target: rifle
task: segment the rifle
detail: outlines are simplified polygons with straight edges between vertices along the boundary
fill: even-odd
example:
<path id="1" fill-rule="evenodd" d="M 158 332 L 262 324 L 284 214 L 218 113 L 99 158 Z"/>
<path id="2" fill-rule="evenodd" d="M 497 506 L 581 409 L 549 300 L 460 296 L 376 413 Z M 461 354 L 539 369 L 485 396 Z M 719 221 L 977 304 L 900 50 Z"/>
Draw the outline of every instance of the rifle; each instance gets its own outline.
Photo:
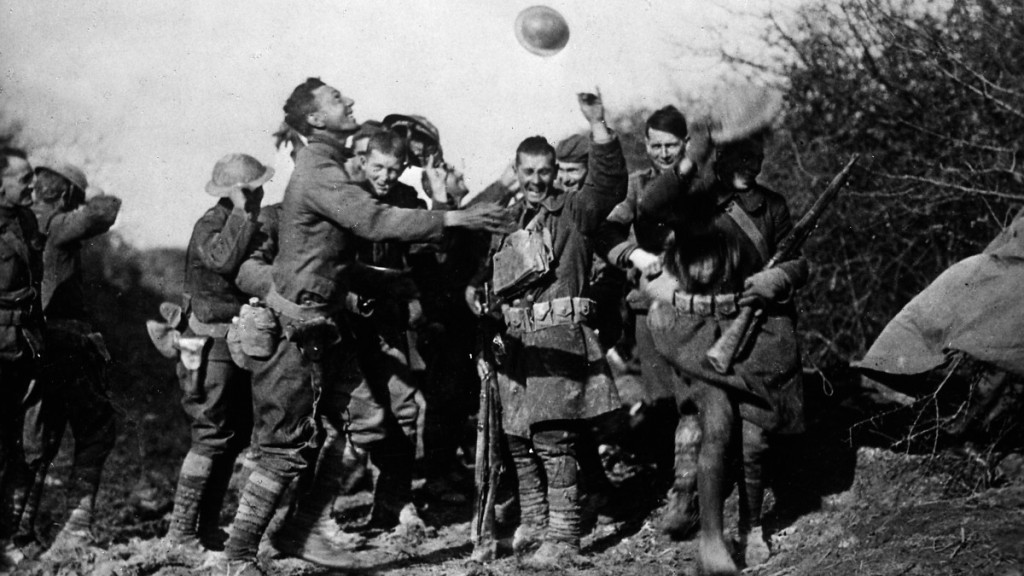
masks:
<path id="1" fill-rule="evenodd" d="M 475 489 L 474 512 L 471 530 L 471 539 L 474 545 L 472 560 L 484 563 L 494 559 L 497 551 L 497 539 L 495 535 L 495 504 L 501 463 L 500 440 L 501 428 L 495 357 L 493 348 L 494 340 L 501 337 L 495 326 L 490 298 L 490 286 L 483 286 L 482 311 L 478 328 L 476 363 L 481 384 L 478 414 L 475 465 Z"/>
<path id="2" fill-rule="evenodd" d="M 780 243 L 774 255 L 764 266 L 764 270 L 772 268 L 781 262 L 793 257 L 816 227 L 824 211 L 834 199 L 846 181 L 859 156 L 855 154 L 838 174 L 834 177 L 825 190 L 815 201 L 786 237 Z M 737 317 L 707 352 L 705 356 L 713 368 L 720 374 L 728 373 L 739 350 L 743 349 L 749 336 L 756 327 L 756 322 L 763 316 L 763 309 L 755 309 L 749 306 L 744 306 Z"/>

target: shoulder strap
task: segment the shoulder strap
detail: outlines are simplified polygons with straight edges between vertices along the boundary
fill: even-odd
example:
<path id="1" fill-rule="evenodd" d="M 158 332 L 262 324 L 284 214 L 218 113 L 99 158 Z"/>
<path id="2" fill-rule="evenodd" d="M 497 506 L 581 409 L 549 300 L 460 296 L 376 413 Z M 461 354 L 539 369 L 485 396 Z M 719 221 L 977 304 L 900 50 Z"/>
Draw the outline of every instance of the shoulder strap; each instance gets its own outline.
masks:
<path id="1" fill-rule="evenodd" d="M 726 212 L 754 244 L 763 261 L 768 262 L 771 256 L 766 240 L 755 223 L 741 206 L 733 198 L 726 207 Z"/>

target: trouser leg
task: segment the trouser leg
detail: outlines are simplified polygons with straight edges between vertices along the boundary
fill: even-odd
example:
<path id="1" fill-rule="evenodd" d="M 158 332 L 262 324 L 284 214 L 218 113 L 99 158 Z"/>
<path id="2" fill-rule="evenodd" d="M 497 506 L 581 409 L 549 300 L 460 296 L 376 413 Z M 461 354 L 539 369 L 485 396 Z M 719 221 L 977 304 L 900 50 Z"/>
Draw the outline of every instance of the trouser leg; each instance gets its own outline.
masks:
<path id="1" fill-rule="evenodd" d="M 10 538 L 18 524 L 30 481 L 30 472 L 26 463 L 23 443 L 24 423 L 24 401 L 33 376 L 34 366 L 31 361 L 23 360 L 0 361 L 0 381 L 3 385 L 0 389 L 0 448 L 0 466 L 3 470 L 0 474 L 0 539 Z"/>
<path id="2" fill-rule="evenodd" d="M 251 378 L 249 373 L 239 368 L 222 353 L 227 344 L 218 338 L 196 374 L 179 365 L 179 375 L 184 393 L 182 403 L 191 425 L 192 445 L 182 468 L 175 496 L 175 505 L 168 537 L 179 540 L 207 537 L 205 544 L 219 546 L 217 534 L 221 510 L 236 457 L 249 441 L 252 422 Z"/>
<path id="3" fill-rule="evenodd" d="M 726 490 L 728 453 L 735 417 L 735 410 L 724 390 L 699 381 L 696 386 L 700 387 L 695 398 L 702 435 L 698 460 L 698 486 L 701 526 L 699 552 L 703 569 L 712 574 L 735 572 L 735 567 L 725 543 L 723 509 Z"/>
<path id="4" fill-rule="evenodd" d="M 253 381 L 253 395 L 257 418 L 260 458 L 241 492 L 238 509 L 229 530 L 229 537 L 225 547 L 225 557 L 230 560 L 255 560 L 260 540 L 271 520 L 286 488 L 299 473 L 311 464 L 316 452 L 316 407 L 320 398 L 321 383 L 316 379 L 317 373 L 294 342 L 282 339 L 272 356 L 255 369 Z"/>
<path id="5" fill-rule="evenodd" d="M 16 541 L 26 542 L 36 540 L 35 523 L 45 486 L 45 480 L 52 462 L 57 455 L 67 422 L 67 412 L 63 403 L 64 383 L 54 378 L 46 371 L 29 383 L 22 404 L 24 417 L 22 440 L 24 464 L 19 473 L 12 497 L 12 510 Z"/>
<path id="6" fill-rule="evenodd" d="M 65 525 L 69 530 L 84 531 L 91 528 L 104 465 L 114 447 L 116 440 L 115 411 L 106 392 L 104 367 L 94 365 L 87 378 L 77 381 L 73 393 L 67 397 L 64 407 L 75 443 L 74 463 L 67 495 L 70 514 Z"/>
<path id="7" fill-rule="evenodd" d="M 701 427 L 696 413 L 684 413 L 679 420 L 675 436 L 675 459 L 673 484 L 669 491 L 669 499 L 665 515 L 661 519 L 661 530 L 676 538 L 682 538 L 688 535 L 697 525 L 699 521 L 698 498 L 698 463 L 701 439 Z"/>
<path id="8" fill-rule="evenodd" d="M 741 491 L 740 526 L 742 532 L 761 525 L 762 511 L 765 489 L 763 481 L 763 473 L 764 461 L 768 448 L 767 434 L 764 429 L 747 421 L 742 421 L 742 450 L 743 490 Z"/>

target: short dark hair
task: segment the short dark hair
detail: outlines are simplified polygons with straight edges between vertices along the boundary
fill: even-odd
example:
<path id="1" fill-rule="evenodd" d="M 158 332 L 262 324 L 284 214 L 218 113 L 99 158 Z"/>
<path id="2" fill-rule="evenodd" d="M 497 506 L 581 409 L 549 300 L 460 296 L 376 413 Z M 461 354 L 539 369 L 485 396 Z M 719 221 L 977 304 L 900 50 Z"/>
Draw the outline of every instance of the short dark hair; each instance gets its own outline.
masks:
<path id="1" fill-rule="evenodd" d="M 73 184 L 62 176 L 46 168 L 40 168 L 36 172 L 34 188 L 35 192 L 39 199 L 45 203 L 55 203 L 64 195 Z"/>
<path id="2" fill-rule="evenodd" d="M 669 105 L 657 110 L 649 116 L 645 124 L 645 136 L 649 138 L 649 133 L 651 129 L 669 133 L 682 140 L 686 138 L 688 133 L 685 116 L 674 106 Z"/>
<path id="3" fill-rule="evenodd" d="M 367 147 L 367 155 L 375 150 L 383 154 L 394 156 L 405 161 L 408 151 L 408 146 L 405 139 L 393 130 L 387 130 L 371 135 Z"/>
<path id="4" fill-rule="evenodd" d="M 27 153 L 22 149 L 14 147 L 5 146 L 5 147 L 0 148 L 0 172 L 5 171 L 9 165 L 8 158 L 13 157 L 20 158 L 27 161 L 28 159 Z"/>
<path id="5" fill-rule="evenodd" d="M 306 116 L 318 110 L 313 92 L 326 84 L 318 78 L 310 77 L 294 89 L 283 107 L 285 114 L 285 123 L 306 137 L 312 132 L 312 127 L 306 122 Z"/>
<path id="6" fill-rule="evenodd" d="M 529 137 L 522 141 L 517 148 L 515 158 L 517 164 L 521 155 L 541 156 L 548 155 L 555 161 L 556 156 L 555 148 L 549 143 L 547 139 L 538 135 Z"/>

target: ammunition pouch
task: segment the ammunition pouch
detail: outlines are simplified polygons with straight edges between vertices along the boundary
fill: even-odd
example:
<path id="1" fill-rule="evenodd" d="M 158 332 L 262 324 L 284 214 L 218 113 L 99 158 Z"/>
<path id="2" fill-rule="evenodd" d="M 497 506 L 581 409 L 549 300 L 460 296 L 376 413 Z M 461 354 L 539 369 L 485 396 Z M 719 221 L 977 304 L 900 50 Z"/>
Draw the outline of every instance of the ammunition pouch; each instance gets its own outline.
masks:
<path id="1" fill-rule="evenodd" d="M 731 318 L 737 316 L 739 309 L 738 303 L 739 294 L 699 295 L 677 291 L 673 295 L 673 306 L 683 313 L 700 316 L 713 316 L 723 318 Z"/>
<path id="2" fill-rule="evenodd" d="M 563 297 L 548 301 L 536 303 L 529 307 L 508 307 L 502 313 L 509 332 L 514 333 L 527 333 L 555 326 L 586 323 L 596 314 L 596 303 L 589 298 Z"/>

